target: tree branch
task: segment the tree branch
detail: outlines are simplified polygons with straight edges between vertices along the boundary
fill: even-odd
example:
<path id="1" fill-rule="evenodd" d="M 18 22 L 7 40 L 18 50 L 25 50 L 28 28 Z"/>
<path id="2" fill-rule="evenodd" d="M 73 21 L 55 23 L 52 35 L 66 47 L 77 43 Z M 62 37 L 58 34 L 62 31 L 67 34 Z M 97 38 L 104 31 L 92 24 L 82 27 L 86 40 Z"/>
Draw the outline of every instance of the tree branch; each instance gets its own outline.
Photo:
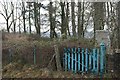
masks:
<path id="1" fill-rule="evenodd" d="M 5 19 L 6 20 L 7 19 L 5 15 L 1 12 L 0 13 Z"/>
<path id="2" fill-rule="evenodd" d="M 22 15 L 19 16 L 19 17 L 11 21 L 11 24 L 10 22 L 9 29 L 11 27 L 12 23 L 21 17 Z"/>
<path id="3" fill-rule="evenodd" d="M 12 10 L 10 14 L 7 18 L 8 19 L 9 19 L 13 13 L 13 12 Z"/>

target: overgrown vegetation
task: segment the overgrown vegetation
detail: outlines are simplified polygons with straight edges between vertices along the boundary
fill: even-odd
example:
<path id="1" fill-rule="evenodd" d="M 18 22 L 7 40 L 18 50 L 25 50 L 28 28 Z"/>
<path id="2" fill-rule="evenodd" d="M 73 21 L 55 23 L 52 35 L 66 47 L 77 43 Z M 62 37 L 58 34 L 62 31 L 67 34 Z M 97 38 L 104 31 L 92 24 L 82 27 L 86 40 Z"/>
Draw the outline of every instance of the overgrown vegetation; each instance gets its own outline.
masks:
<path id="1" fill-rule="evenodd" d="M 78 47 L 91 48 L 95 47 L 93 45 L 92 38 L 91 40 L 85 39 L 70 38 L 68 39 L 56 39 L 52 40 L 48 38 L 38 38 L 38 40 L 35 36 L 31 35 L 24 35 L 24 37 L 22 33 L 21 35 L 14 34 L 5 34 L 3 40 L 3 49 L 2 47 L 3 53 L 3 77 L 6 78 L 22 78 L 20 77 L 27 78 L 47 78 L 45 77 L 54 78 L 99 78 L 100 76 L 92 74 L 74 74 L 70 72 L 63 72 L 65 71 L 57 72 L 56 69 L 55 60 L 52 61 L 52 64 L 51 62 L 49 67 L 48 65 L 53 56 L 55 52 L 54 51 L 54 44 L 57 44 L 59 47 L 59 51 L 62 56 L 64 46 L 65 47 Z M 37 59 L 37 63 L 35 66 L 33 63 L 33 56 L 34 48 L 36 48 Z M 12 51 L 12 60 L 13 61 L 9 62 L 9 54 L 8 49 L 11 49 Z M 116 77 L 116 75 L 110 73 L 109 75 L 108 73 L 103 76 L 105 77 Z M 9 39 L 12 37 L 14 37 L 14 39 Z M 18 35 L 20 36 L 19 38 Z M 36 39 L 33 38 L 35 37 Z M 20 38 L 22 39 L 19 39 Z"/>

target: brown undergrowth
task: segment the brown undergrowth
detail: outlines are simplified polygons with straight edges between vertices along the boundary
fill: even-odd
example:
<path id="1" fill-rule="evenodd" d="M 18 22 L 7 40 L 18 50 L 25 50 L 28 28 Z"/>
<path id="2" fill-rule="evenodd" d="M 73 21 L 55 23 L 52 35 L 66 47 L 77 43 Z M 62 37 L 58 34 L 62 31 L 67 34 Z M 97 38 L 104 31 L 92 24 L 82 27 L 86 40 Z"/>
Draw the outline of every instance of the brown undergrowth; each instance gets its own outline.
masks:
<path id="1" fill-rule="evenodd" d="M 54 45 L 58 45 L 60 56 L 61 54 L 61 64 L 62 62 L 62 57 L 64 52 L 63 51 L 65 47 L 73 47 L 90 48 L 88 49 L 93 48 L 93 44 L 92 40 L 82 39 L 73 38 L 67 39 L 61 40 L 63 39 L 51 39 L 44 37 L 39 37 L 39 35 L 37 35 L 31 34 L 33 35 L 25 34 L 17 34 L 9 33 L 11 34 L 5 33 L 3 33 L 2 40 L 2 54 L 3 72 L 3 77 L 6 78 L 12 77 L 15 78 L 22 78 L 20 77 L 27 78 L 47 78 L 45 77 L 54 78 L 85 78 L 92 77 L 90 78 L 97 77 L 99 76 L 90 75 L 74 74 L 70 72 L 60 71 L 61 72 L 56 71 L 56 68 L 55 59 L 53 59 L 49 67 L 48 66 L 49 63 L 55 53 L 54 49 Z M 34 50 L 35 48 L 36 58 L 36 65 L 32 65 L 34 64 L 33 57 Z M 10 61 L 10 53 L 12 54 L 11 60 L 11 64 Z M 11 49 L 11 53 L 10 51 L 9 53 L 9 49 Z"/>

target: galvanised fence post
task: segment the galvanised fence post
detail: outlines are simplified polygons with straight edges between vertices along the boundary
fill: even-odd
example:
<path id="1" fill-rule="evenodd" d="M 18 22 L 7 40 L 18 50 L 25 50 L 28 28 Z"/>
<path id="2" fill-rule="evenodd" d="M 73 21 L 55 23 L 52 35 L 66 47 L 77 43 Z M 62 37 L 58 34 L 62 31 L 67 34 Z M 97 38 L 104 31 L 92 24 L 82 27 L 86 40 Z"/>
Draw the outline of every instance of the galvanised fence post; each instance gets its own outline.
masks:
<path id="1" fill-rule="evenodd" d="M 36 63 L 36 46 L 34 46 L 33 56 L 34 60 L 34 66 Z"/>
<path id="2" fill-rule="evenodd" d="M 12 50 L 9 48 L 8 52 L 9 50 L 9 63 L 13 62 L 12 61 Z"/>
<path id="3" fill-rule="evenodd" d="M 103 71 L 104 73 L 105 63 L 105 46 L 104 42 L 101 42 L 100 47 L 100 72 L 102 77 Z"/>

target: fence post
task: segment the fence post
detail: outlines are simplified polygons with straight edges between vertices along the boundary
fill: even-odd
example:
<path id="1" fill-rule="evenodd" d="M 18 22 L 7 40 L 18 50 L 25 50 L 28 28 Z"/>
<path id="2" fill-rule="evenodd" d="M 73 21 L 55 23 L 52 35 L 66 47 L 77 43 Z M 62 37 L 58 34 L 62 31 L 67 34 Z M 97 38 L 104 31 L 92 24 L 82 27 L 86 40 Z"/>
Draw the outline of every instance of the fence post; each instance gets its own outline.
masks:
<path id="1" fill-rule="evenodd" d="M 97 51 L 96 55 L 97 59 L 96 58 L 97 62 L 97 66 L 95 67 L 97 67 L 96 70 L 97 74 L 99 70 L 99 49 L 97 49 Z"/>
<path id="2" fill-rule="evenodd" d="M 95 72 L 95 62 L 96 58 L 95 55 L 96 51 L 97 50 L 93 49 L 93 70 L 91 71 Z"/>
<path id="3" fill-rule="evenodd" d="M 67 53 L 66 48 L 64 48 L 63 60 L 63 66 L 66 72 L 66 51 Z"/>
<path id="4" fill-rule="evenodd" d="M 86 62 L 85 60 L 86 65 L 85 69 L 87 73 L 88 69 L 88 49 L 86 49 L 85 55 L 86 59 L 85 57 Z"/>
<path id="5" fill-rule="evenodd" d="M 94 53 L 95 57 L 95 73 L 97 73 L 97 48 L 95 48 L 95 55 Z"/>
<path id="6" fill-rule="evenodd" d="M 36 46 L 34 46 L 34 50 L 33 54 L 34 60 L 34 66 L 36 63 Z"/>
<path id="7" fill-rule="evenodd" d="M 84 66 L 85 68 L 84 61 L 84 48 L 82 48 L 82 72 L 84 72 Z"/>
<path id="8" fill-rule="evenodd" d="M 91 57 L 92 53 L 90 51 L 89 56 L 89 70 L 91 70 L 91 61 L 92 55 Z"/>
<path id="9" fill-rule="evenodd" d="M 78 48 L 78 71 L 80 71 L 80 65 L 81 67 L 80 60 L 80 48 Z"/>
<path id="10" fill-rule="evenodd" d="M 61 67 L 60 56 L 59 52 L 58 47 L 59 46 L 55 45 L 54 46 L 56 57 L 56 59 L 57 71 L 61 71 L 63 69 Z"/>
<path id="11" fill-rule="evenodd" d="M 65 71 L 67 71 L 67 48 L 64 48 L 64 63 Z"/>
<path id="12" fill-rule="evenodd" d="M 75 63 L 74 65 L 75 57 L 75 53 L 76 49 L 74 48 L 72 48 L 72 72 L 75 72 Z"/>
<path id="13" fill-rule="evenodd" d="M 70 49 L 69 47 L 67 51 L 68 57 L 68 72 L 70 69 Z"/>
<path id="14" fill-rule="evenodd" d="M 100 45 L 100 69 L 101 77 L 103 72 L 104 72 L 104 68 L 105 64 L 104 62 L 105 58 L 105 46 L 104 42 L 101 42 Z"/>
<path id="15" fill-rule="evenodd" d="M 13 62 L 12 61 L 12 55 L 10 47 L 8 51 L 9 51 L 9 63 Z"/>
<path id="16" fill-rule="evenodd" d="M 72 72 L 74 71 L 73 67 L 74 63 L 73 64 L 74 60 L 74 56 L 73 51 L 74 53 L 73 49 L 72 47 L 72 54 L 71 59 L 72 63 L 71 61 L 72 66 L 71 64 Z"/>
<path id="17" fill-rule="evenodd" d="M 76 47 L 74 52 L 75 56 L 75 62 L 74 60 L 75 64 L 75 74 L 77 71 L 77 58 Z"/>

